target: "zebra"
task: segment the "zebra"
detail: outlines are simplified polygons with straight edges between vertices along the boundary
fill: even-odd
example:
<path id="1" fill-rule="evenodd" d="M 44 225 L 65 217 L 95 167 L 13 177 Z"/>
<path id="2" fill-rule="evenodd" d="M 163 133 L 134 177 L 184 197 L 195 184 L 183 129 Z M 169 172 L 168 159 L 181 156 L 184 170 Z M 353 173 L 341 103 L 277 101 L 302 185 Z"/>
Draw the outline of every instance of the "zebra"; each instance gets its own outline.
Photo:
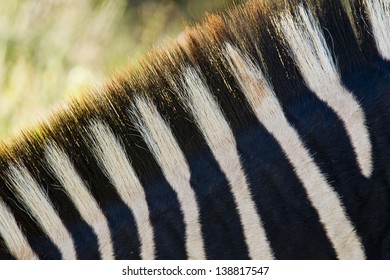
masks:
<path id="1" fill-rule="evenodd" d="M 390 0 L 292 0 L 288 1 L 250 0 L 244 4 L 219 15 L 209 15 L 202 24 L 189 28 L 167 47 L 152 50 L 139 66 L 110 80 L 105 86 L 67 104 L 66 108 L 36 127 L 22 133 L 10 143 L 0 145 L 0 255 L 2 259 L 390 259 L 390 129 L 390 32 Z"/>

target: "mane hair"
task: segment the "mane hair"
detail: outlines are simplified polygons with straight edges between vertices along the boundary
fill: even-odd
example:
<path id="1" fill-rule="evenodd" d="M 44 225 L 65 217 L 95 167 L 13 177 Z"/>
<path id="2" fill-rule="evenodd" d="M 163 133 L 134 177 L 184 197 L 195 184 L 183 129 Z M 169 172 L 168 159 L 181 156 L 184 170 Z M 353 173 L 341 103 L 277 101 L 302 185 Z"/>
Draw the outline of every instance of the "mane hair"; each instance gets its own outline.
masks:
<path id="1" fill-rule="evenodd" d="M 350 0 L 329 2 L 318 0 L 301 1 L 297 0 L 283 1 L 253 0 L 219 15 L 209 15 L 202 24 L 186 28 L 179 38 L 163 48 L 156 47 L 147 54 L 138 67 L 132 68 L 123 73 L 118 73 L 113 77 L 100 89 L 92 89 L 82 97 L 75 99 L 64 105 L 62 110 L 53 112 L 53 115 L 31 129 L 24 131 L 2 144 L 0 155 L 4 163 L 25 160 L 38 154 L 42 146 L 53 140 L 62 144 L 80 141 L 77 131 L 83 133 L 82 127 L 93 118 L 102 119 L 120 131 L 134 126 L 125 111 L 131 108 L 135 98 L 139 96 L 155 103 L 166 120 L 178 121 L 177 127 L 185 130 L 174 132 L 186 139 L 185 127 L 186 108 L 178 98 L 177 94 L 184 69 L 194 67 L 199 71 L 223 108 L 233 128 L 245 127 L 250 117 L 248 111 L 244 109 L 246 101 L 241 92 L 231 84 L 233 79 L 224 54 L 227 44 L 234 45 L 258 64 L 275 90 L 279 100 L 283 103 L 293 99 L 305 92 L 307 88 L 294 60 L 280 28 L 280 21 L 287 12 L 295 18 L 298 12 L 298 6 L 302 5 L 311 12 L 323 30 L 326 42 L 332 49 L 332 53 L 337 55 L 337 69 L 343 78 L 352 72 L 380 61 L 385 64 L 372 37 L 373 33 L 368 13 L 362 0 Z M 379 4 L 372 4 L 373 1 L 366 1 L 379 13 L 378 6 L 385 6 L 386 1 L 378 1 Z M 196 141 L 190 144 L 195 151 L 199 148 Z M 154 169 L 153 166 L 145 166 L 145 171 Z M 131 138 L 131 142 L 138 146 L 139 142 Z"/>

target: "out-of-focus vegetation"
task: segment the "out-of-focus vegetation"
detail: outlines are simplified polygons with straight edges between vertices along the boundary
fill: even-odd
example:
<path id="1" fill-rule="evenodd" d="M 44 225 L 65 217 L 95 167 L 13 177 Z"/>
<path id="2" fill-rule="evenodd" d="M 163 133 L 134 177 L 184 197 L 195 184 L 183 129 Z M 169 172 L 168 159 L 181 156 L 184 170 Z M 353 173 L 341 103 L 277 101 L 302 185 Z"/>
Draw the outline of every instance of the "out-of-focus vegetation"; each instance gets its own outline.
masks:
<path id="1" fill-rule="evenodd" d="M 58 102 L 66 97 L 78 94 L 86 87 L 101 84 L 104 79 L 116 70 L 124 69 L 127 64 L 134 64 L 144 52 L 152 46 L 179 34 L 185 21 L 191 23 L 201 19 L 206 11 L 220 10 L 227 5 L 231 4 L 234 0 L 203 0 L 75 0 L 0 0 L 0 138 L 4 138 L 14 132 L 33 123 Z"/>

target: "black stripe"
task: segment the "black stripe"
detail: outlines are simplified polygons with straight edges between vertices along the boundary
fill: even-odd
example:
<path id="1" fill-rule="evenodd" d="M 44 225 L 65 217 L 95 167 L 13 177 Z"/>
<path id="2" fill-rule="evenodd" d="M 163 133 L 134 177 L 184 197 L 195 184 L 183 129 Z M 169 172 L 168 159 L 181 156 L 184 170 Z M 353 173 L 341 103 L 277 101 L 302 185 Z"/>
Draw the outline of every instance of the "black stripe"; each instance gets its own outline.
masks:
<path id="1" fill-rule="evenodd" d="M 185 229 L 184 220 L 176 193 L 175 193 L 170 185 L 166 182 L 165 178 L 161 177 L 155 182 L 146 183 L 146 197 L 150 213 L 150 219 L 154 232 L 156 252 L 156 259 L 184 259 L 188 257 L 185 250 Z"/>
<path id="2" fill-rule="evenodd" d="M 390 166 L 389 162 L 390 154 L 389 146 L 390 132 L 389 126 L 390 120 L 390 74 L 390 63 L 382 60 L 373 61 L 370 65 L 358 68 L 354 73 L 348 73 L 342 72 L 342 79 L 347 88 L 355 95 L 360 102 L 365 112 L 371 140 L 373 147 L 373 156 L 374 170 L 370 180 L 365 180 L 361 179 L 359 183 L 351 183 L 350 176 L 346 176 L 344 183 L 346 188 L 351 188 L 355 190 L 356 194 L 355 196 L 350 195 L 346 190 L 341 193 L 345 198 L 348 208 L 350 208 L 352 213 L 352 218 L 356 224 L 358 233 L 360 234 L 369 259 L 390 259 Z M 356 200 L 351 199 L 355 197 Z"/>
<path id="3" fill-rule="evenodd" d="M 258 124 L 254 124 L 237 137 L 237 143 L 255 202 L 261 217 L 272 248 L 277 259 L 335 259 L 336 255 L 329 240 L 325 234 L 323 227 L 320 223 L 318 214 L 309 201 L 303 187 L 275 139 L 270 135 Z"/>
<path id="4" fill-rule="evenodd" d="M 0 260 L 15 260 L 15 256 L 12 255 L 9 251 L 6 244 L 5 243 L 4 239 L 3 239 L 0 234 Z"/>
<path id="5" fill-rule="evenodd" d="M 200 212 L 200 216 L 205 247 L 206 255 L 208 259 L 249 259 L 248 252 L 236 207 L 228 182 L 218 166 L 210 151 L 205 147 L 203 152 L 189 159 L 189 164 L 191 172 L 191 184 L 196 194 Z"/>

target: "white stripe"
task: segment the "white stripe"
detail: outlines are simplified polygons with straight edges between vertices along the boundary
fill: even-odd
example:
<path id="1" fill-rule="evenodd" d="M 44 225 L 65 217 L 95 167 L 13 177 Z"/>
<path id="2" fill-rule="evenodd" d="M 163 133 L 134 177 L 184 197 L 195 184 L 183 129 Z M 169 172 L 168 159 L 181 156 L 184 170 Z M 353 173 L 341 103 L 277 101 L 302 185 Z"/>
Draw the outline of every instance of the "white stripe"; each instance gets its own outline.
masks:
<path id="1" fill-rule="evenodd" d="M 364 3 L 368 12 L 369 17 L 373 31 L 377 47 L 382 57 L 387 60 L 390 60 L 390 31 L 389 33 L 390 27 L 390 0 L 365 0 Z"/>
<path id="2" fill-rule="evenodd" d="M 90 227 L 92 227 L 98 239 L 99 250 L 103 259 L 114 259 L 113 244 L 112 246 L 111 236 L 107 219 L 102 212 L 93 196 L 92 196 L 84 183 L 77 173 L 73 165 L 67 155 L 55 144 L 51 144 L 46 149 L 45 156 L 52 170 L 65 190 L 67 194 L 74 203 L 76 208 L 82 217 Z"/>
<path id="3" fill-rule="evenodd" d="M 93 142 L 93 148 L 95 155 L 101 166 L 118 192 L 121 198 L 131 210 L 133 213 L 139 236 L 141 245 L 141 255 L 142 259 L 149 260 L 155 258 L 155 250 L 153 230 L 149 216 L 149 211 L 144 190 L 121 144 L 108 126 L 98 121 L 93 121 L 89 127 L 91 133 L 90 138 Z"/>
<path id="4" fill-rule="evenodd" d="M 32 178 L 27 169 L 23 166 L 11 165 L 8 172 L 9 182 L 12 188 L 19 198 L 20 202 L 24 204 L 30 213 L 42 228 L 42 229 L 59 249 L 64 259 L 76 259 L 75 244 L 69 232 L 64 225 L 50 201 L 47 195 L 38 185 L 36 181 Z"/>
<path id="5" fill-rule="evenodd" d="M 364 113 L 361 107 L 351 92 L 348 91 L 342 84 L 337 69 L 320 28 L 309 11 L 308 13 L 303 6 L 299 6 L 299 14 L 293 17 L 290 13 L 285 13 L 281 19 L 280 23 L 280 27 L 294 55 L 294 58 L 302 74 L 305 81 L 311 90 L 336 113 L 343 123 L 349 137 L 356 156 L 357 162 L 364 177 L 370 177 L 372 173 L 372 149 Z"/>
<path id="6" fill-rule="evenodd" d="M 319 215 L 321 223 L 324 225 L 327 235 L 333 244 L 338 257 L 342 259 L 364 259 L 365 257 L 359 238 L 356 233 L 354 228 L 346 214 L 341 201 L 337 194 L 327 182 L 325 177 L 318 168 L 309 154 L 294 128 L 290 125 L 284 115 L 283 110 L 278 101 L 276 96 L 261 70 L 248 59 L 241 56 L 231 45 L 227 45 L 227 57 L 233 73 L 237 80 L 241 89 L 247 98 L 258 119 L 275 138 L 277 140 L 306 190 L 308 197 L 317 211 Z"/>
<path id="7" fill-rule="evenodd" d="M 211 95 L 210 91 L 194 69 L 189 68 L 184 71 L 184 92 L 181 93 L 184 101 L 194 116 L 196 123 L 203 134 L 212 152 L 229 183 L 237 207 L 241 222 L 250 257 L 254 259 L 272 259 L 273 255 L 262 224 L 261 219 L 256 210 L 245 175 L 242 168 L 234 136 L 218 105 Z"/>
<path id="8" fill-rule="evenodd" d="M 189 259 L 205 259 L 204 245 L 199 218 L 199 210 L 195 194 L 190 184 L 190 170 L 185 158 L 169 127 L 152 104 L 147 104 L 144 100 L 137 98 L 135 102 L 136 106 L 135 110 L 140 114 L 136 117 L 137 125 L 149 148 L 158 162 L 167 180 L 177 194 L 186 227 L 186 246 L 187 254 Z"/>
<path id="9" fill-rule="evenodd" d="M 0 197 L 0 234 L 4 241 L 10 253 L 17 259 L 25 259 L 23 260 L 32 259 L 38 259 L 38 257 L 30 246 L 28 242 L 23 233 L 19 227 L 10 209 L 6 206 L 4 201 Z"/>

